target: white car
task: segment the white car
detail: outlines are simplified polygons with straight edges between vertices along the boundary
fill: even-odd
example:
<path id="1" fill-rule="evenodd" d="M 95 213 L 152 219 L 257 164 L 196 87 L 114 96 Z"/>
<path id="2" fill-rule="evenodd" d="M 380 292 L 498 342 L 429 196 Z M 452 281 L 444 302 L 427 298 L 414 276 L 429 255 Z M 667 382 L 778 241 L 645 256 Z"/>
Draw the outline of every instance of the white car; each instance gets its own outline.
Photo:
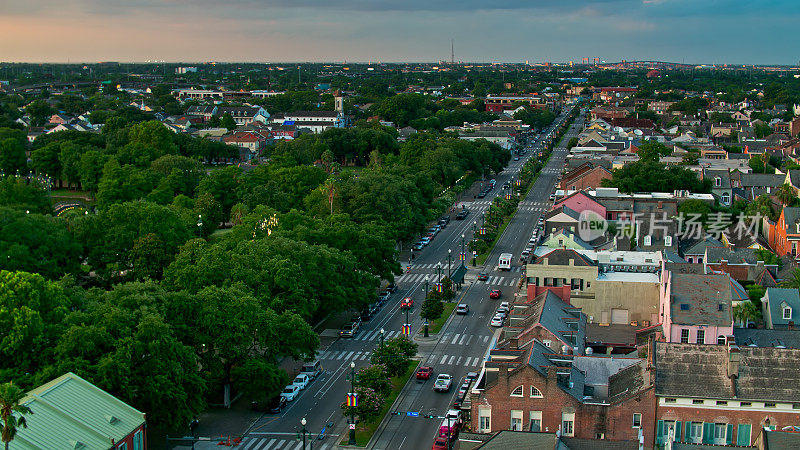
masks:
<path id="1" fill-rule="evenodd" d="M 437 377 L 434 383 L 433 390 L 441 392 L 445 392 L 449 391 L 452 383 L 452 377 L 448 374 L 441 374 L 437 376 Z"/>
<path id="2" fill-rule="evenodd" d="M 503 325 L 504 319 L 502 315 L 498 314 L 491 319 L 490 326 L 495 327 L 502 327 Z"/>
<path id="3" fill-rule="evenodd" d="M 504 301 L 500 303 L 499 307 L 501 308 L 505 308 L 505 309 L 507 312 L 510 308 L 510 304 L 508 301 Z"/>
<path id="4" fill-rule="evenodd" d="M 298 375 L 297 375 L 292 384 L 296 386 L 301 390 L 305 389 L 308 385 L 310 382 L 310 378 L 308 375 L 304 374 L 300 374 Z"/>
<path id="5" fill-rule="evenodd" d="M 292 384 L 286 386 L 280 395 L 285 398 L 287 402 L 292 401 L 299 395 L 300 389 L 297 385 Z"/>

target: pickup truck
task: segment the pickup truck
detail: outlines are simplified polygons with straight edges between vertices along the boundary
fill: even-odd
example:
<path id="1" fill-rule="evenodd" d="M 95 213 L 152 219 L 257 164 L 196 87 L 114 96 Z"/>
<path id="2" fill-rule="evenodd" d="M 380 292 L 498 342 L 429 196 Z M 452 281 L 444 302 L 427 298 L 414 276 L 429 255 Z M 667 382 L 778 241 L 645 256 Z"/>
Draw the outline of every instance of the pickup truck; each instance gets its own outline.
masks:
<path id="1" fill-rule="evenodd" d="M 448 392 L 452 384 L 452 377 L 448 374 L 441 374 L 436 378 L 433 389 L 439 392 Z"/>

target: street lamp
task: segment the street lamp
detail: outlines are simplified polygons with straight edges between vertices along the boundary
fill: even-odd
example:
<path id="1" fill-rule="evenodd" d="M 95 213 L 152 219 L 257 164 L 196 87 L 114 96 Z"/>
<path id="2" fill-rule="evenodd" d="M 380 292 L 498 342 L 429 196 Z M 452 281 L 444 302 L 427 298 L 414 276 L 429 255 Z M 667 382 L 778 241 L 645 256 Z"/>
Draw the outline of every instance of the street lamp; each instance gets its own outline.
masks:
<path id="1" fill-rule="evenodd" d="M 429 337 L 429 324 L 427 316 L 426 315 L 424 322 L 424 337 Z M 429 279 L 427 275 L 426 274 L 424 288 L 425 296 L 426 301 L 428 297 L 429 282 Z"/>
<path id="2" fill-rule="evenodd" d="M 448 278 L 450 279 L 452 278 L 451 265 L 452 253 L 452 249 L 448 249 Z"/>
<path id="3" fill-rule="evenodd" d="M 303 442 L 302 446 L 303 450 L 307 449 L 306 448 L 306 431 L 307 433 L 306 424 L 307 422 L 305 417 L 304 416 L 301 420 L 302 430 L 302 442 Z"/>
<path id="4" fill-rule="evenodd" d="M 461 238 L 461 251 L 462 257 L 464 262 L 466 261 L 465 244 L 465 234 L 462 233 Z M 465 263 L 462 263 L 462 265 L 465 264 Z"/>
<path id="5" fill-rule="evenodd" d="M 355 428 L 355 421 L 354 417 L 355 407 L 351 407 L 349 438 L 348 445 L 356 445 Z M 355 375 L 355 362 L 351 361 L 350 365 L 351 371 L 351 395 L 355 395 L 354 385 Z"/>
<path id="6" fill-rule="evenodd" d="M 202 228 L 203 224 L 202 217 L 199 213 L 197 222 L 198 232 L 199 235 L 202 235 Z"/>
<path id="7" fill-rule="evenodd" d="M 441 281 L 441 263 L 439 262 L 437 262 L 437 283 L 440 283 Z"/>
<path id="8" fill-rule="evenodd" d="M 381 328 L 380 331 L 380 348 L 382 349 L 384 344 L 384 340 L 385 332 L 384 328 Z"/>

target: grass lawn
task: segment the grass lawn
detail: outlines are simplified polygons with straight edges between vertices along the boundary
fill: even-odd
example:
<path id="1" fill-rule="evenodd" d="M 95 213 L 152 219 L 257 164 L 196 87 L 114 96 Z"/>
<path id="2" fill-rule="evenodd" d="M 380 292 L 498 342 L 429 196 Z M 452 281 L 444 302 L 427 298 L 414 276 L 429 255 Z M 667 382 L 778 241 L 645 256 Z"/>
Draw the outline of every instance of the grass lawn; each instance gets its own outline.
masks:
<path id="1" fill-rule="evenodd" d="M 486 253 L 478 255 L 477 260 L 477 265 L 479 266 L 483 265 L 499 239 L 510 222 L 513 215 L 508 217 L 501 226 L 498 230 L 496 237 L 489 248 Z"/>
<path id="2" fill-rule="evenodd" d="M 429 325 L 429 334 L 436 334 L 440 332 L 443 326 L 446 322 L 452 313 L 456 306 L 456 302 L 445 302 L 444 305 L 444 310 L 441 317 L 438 319 L 431 321 Z"/>
<path id="3" fill-rule="evenodd" d="M 384 405 L 381 411 L 379 418 L 372 423 L 368 424 L 359 423 L 356 427 L 356 446 L 361 447 L 365 447 L 386 415 L 401 391 L 409 379 L 416 369 L 419 363 L 418 361 L 413 361 L 408 366 L 406 373 L 399 377 L 393 377 L 391 380 L 392 391 L 387 397 Z M 349 429 L 345 429 L 344 436 L 339 445 L 347 445 L 349 438 Z"/>

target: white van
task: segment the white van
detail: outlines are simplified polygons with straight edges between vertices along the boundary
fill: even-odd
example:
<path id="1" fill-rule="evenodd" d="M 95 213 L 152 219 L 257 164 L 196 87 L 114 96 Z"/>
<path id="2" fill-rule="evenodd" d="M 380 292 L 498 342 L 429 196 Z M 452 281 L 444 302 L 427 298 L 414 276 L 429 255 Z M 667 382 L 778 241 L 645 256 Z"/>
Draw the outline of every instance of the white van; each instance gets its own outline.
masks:
<path id="1" fill-rule="evenodd" d="M 498 265 L 498 269 L 501 270 L 511 270 L 511 266 L 513 255 L 510 253 L 504 253 L 500 255 Z"/>

